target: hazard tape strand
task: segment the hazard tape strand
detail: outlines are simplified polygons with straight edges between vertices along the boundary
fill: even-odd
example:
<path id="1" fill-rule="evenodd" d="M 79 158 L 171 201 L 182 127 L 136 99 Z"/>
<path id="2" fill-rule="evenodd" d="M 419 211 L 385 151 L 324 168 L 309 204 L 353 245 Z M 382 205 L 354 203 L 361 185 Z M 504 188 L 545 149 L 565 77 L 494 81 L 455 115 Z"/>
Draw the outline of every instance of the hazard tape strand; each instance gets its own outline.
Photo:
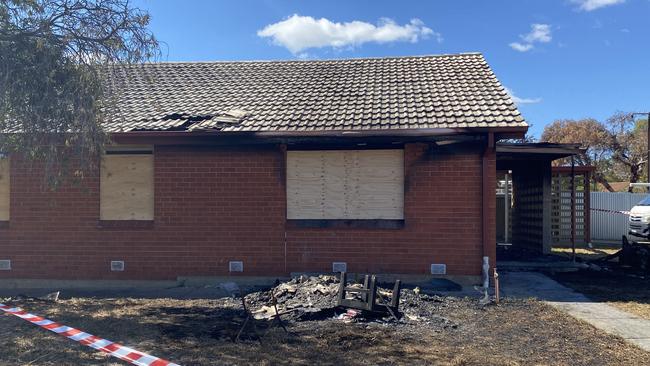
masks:
<path id="1" fill-rule="evenodd" d="M 605 209 L 595 208 L 590 208 L 591 211 L 603 212 L 608 213 L 613 213 L 625 215 L 630 215 L 630 211 L 621 211 Z"/>
<path id="2" fill-rule="evenodd" d="M 176 364 L 122 345 L 93 335 L 71 327 L 66 326 L 36 315 L 28 313 L 21 308 L 8 306 L 0 303 L 0 310 L 15 316 L 58 334 L 64 336 L 81 344 L 110 355 L 138 366 L 180 366 Z"/>

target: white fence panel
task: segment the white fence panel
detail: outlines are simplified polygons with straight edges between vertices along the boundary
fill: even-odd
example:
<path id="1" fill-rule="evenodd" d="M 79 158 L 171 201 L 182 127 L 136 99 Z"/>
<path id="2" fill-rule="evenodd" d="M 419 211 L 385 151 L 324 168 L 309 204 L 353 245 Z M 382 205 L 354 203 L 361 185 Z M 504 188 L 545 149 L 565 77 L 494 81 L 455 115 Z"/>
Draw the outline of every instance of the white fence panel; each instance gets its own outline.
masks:
<path id="1" fill-rule="evenodd" d="M 598 211 L 593 209 L 617 211 L 628 211 L 639 202 L 648 196 L 647 194 L 631 193 L 605 192 L 592 192 L 590 197 L 591 199 L 591 241 L 603 240 L 619 242 L 622 235 L 627 235 L 629 228 L 628 215 L 624 215 L 619 213 Z"/>

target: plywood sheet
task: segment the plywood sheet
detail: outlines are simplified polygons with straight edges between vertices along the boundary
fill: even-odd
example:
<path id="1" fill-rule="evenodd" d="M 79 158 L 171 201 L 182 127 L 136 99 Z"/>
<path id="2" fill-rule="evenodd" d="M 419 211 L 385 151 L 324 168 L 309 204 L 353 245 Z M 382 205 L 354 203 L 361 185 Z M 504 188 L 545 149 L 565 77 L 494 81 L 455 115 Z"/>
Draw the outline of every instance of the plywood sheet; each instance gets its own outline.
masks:
<path id="1" fill-rule="evenodd" d="M 116 154 L 114 155 L 105 155 L 102 164 L 100 187 L 100 219 L 105 220 L 153 220 L 154 214 L 154 193 L 153 154 Z"/>
<path id="2" fill-rule="evenodd" d="M 322 162 L 322 154 L 319 152 L 308 151 L 303 154 L 296 154 L 293 152 L 288 152 L 287 157 L 287 204 L 288 210 L 287 214 L 289 218 L 295 218 L 300 216 L 315 217 L 322 217 L 324 213 L 324 208 L 323 204 L 324 198 L 323 186 L 324 168 Z"/>
<path id="3" fill-rule="evenodd" d="M 377 219 L 403 219 L 404 193 L 404 177 L 403 150 L 372 150 L 368 151 L 361 151 L 356 154 L 355 171 L 351 176 L 353 180 L 352 186 L 355 190 L 352 210 L 352 215 L 366 218 L 371 217 Z"/>
<path id="4" fill-rule="evenodd" d="M 6 221 L 10 220 L 10 159 L 6 157 L 0 159 L 0 221 Z"/>
<path id="5" fill-rule="evenodd" d="M 292 219 L 403 219 L 404 172 L 403 161 L 403 150 L 392 149 L 390 150 L 339 150 L 317 151 L 288 151 L 287 156 L 287 218 Z"/>

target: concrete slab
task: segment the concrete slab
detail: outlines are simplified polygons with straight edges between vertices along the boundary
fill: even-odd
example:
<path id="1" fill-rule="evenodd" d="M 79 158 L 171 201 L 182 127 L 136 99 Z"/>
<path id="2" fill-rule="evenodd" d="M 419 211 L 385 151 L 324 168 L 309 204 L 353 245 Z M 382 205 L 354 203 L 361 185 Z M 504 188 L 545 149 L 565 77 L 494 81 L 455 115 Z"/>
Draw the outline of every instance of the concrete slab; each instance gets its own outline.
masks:
<path id="1" fill-rule="evenodd" d="M 640 348 L 646 350 L 650 349 L 650 340 L 648 339 L 629 339 L 630 342 L 636 345 Z"/>
<path id="2" fill-rule="evenodd" d="M 204 276 L 200 277 L 180 277 L 174 281 L 141 281 L 119 280 L 60 280 L 38 279 L 0 279 L 0 297 L 10 297 L 20 295 L 39 297 L 57 291 L 61 292 L 60 298 L 83 297 L 108 298 L 163 298 L 186 299 L 215 299 L 248 293 L 256 291 L 266 290 L 271 287 L 278 281 L 287 281 L 289 277 L 251 276 Z M 461 286 L 466 283 L 475 284 L 474 276 L 451 276 L 443 277 L 424 275 L 379 275 L 380 282 L 383 281 L 391 287 L 396 279 L 401 279 L 403 288 L 410 288 L 419 287 L 422 293 L 456 296 L 478 297 L 482 294 L 471 286 Z M 324 273 L 308 273 L 316 276 Z"/>
<path id="3" fill-rule="evenodd" d="M 249 277 L 245 276 L 231 277 L 222 276 L 220 277 L 180 278 L 176 281 L 131 281 L 127 280 L 119 281 L 89 280 L 85 281 L 71 280 L 0 280 L 0 297 L 10 297 L 21 295 L 35 297 L 40 297 L 59 290 L 61 298 L 82 297 L 109 298 L 163 298 L 186 299 L 216 299 L 270 288 L 277 278 L 263 277 Z"/>
<path id="4" fill-rule="evenodd" d="M 55 291 L 60 291 L 60 298 L 67 299 L 77 297 L 88 297 L 108 299 L 121 298 L 162 298 L 185 299 L 215 299 L 230 296 L 230 293 L 224 289 L 217 287 L 204 288 L 194 287 L 154 288 L 76 288 L 60 289 L 55 288 L 26 288 L 0 289 L 0 298 L 5 297 L 11 297 L 20 295 L 24 296 L 39 297 L 44 296 Z"/>
<path id="5" fill-rule="evenodd" d="M 583 295 L 554 281 L 548 277 L 538 272 L 504 272 L 500 274 L 500 283 L 503 295 L 508 296 L 522 298 L 528 298 L 533 297 L 547 301 L 576 302 L 588 302 L 589 300 Z"/>
<path id="6" fill-rule="evenodd" d="M 589 317 L 595 319 L 640 319 L 639 317 L 603 303 L 589 302 L 581 302 L 577 303 L 573 302 L 562 302 L 554 301 L 553 305 L 561 309 L 566 312 L 568 312 L 577 317 Z"/>
<path id="7" fill-rule="evenodd" d="M 523 298 L 537 298 L 576 318 L 584 321 L 599 329 L 622 338 L 646 351 L 650 352 L 650 320 L 644 319 L 603 303 L 596 302 L 540 273 L 534 272 L 502 272 L 500 276 L 500 283 L 504 296 Z"/>
<path id="8" fill-rule="evenodd" d="M 568 261 L 530 262 L 532 261 L 498 261 L 498 268 L 502 270 L 513 271 L 551 270 L 560 271 L 565 270 L 569 271 L 587 268 L 590 267 L 587 264 Z"/>
<path id="9" fill-rule="evenodd" d="M 601 319 L 585 318 L 589 323 L 600 329 L 605 329 L 626 339 L 638 339 L 650 341 L 650 326 L 645 326 L 647 327 L 639 326 L 644 323 L 639 319 Z"/>
<path id="10" fill-rule="evenodd" d="M 0 290 L 21 289 L 41 289 L 45 288 L 60 289 L 111 289 L 134 288 L 152 289 L 155 288 L 161 289 L 179 286 L 179 281 L 171 280 L 166 281 L 144 280 L 64 280 L 42 279 L 0 279 Z"/>

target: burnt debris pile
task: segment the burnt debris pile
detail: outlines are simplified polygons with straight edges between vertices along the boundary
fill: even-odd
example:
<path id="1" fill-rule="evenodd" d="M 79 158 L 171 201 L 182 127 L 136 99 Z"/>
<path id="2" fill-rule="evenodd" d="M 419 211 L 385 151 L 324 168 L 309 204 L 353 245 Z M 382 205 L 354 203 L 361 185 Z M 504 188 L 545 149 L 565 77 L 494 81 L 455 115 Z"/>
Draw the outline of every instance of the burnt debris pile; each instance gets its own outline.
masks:
<path id="1" fill-rule="evenodd" d="M 272 319 L 276 314 L 276 308 L 282 319 L 291 320 L 308 320 L 332 316 L 335 312 L 338 289 L 338 280 L 335 276 L 321 275 L 319 276 L 301 276 L 279 284 L 268 291 L 256 292 L 246 295 L 245 300 L 256 319 Z"/>
<path id="2" fill-rule="evenodd" d="M 331 275 L 308 276 L 304 275 L 279 284 L 267 291 L 254 292 L 245 296 L 246 303 L 254 318 L 272 320 L 276 318 L 278 314 L 282 320 L 293 321 L 326 320 L 349 322 L 369 322 L 400 325 L 414 324 L 429 325 L 435 328 L 454 328 L 458 325 L 453 321 L 444 317 L 445 308 L 455 306 L 456 298 L 431 294 L 423 294 L 418 287 L 402 289 L 399 304 L 399 312 L 393 314 L 386 312 L 371 312 L 337 306 L 337 300 L 339 289 L 339 278 Z M 382 298 L 392 298 L 392 288 L 386 288 L 379 286 L 377 290 Z M 359 283 L 352 283 L 347 286 L 363 286 Z"/>

